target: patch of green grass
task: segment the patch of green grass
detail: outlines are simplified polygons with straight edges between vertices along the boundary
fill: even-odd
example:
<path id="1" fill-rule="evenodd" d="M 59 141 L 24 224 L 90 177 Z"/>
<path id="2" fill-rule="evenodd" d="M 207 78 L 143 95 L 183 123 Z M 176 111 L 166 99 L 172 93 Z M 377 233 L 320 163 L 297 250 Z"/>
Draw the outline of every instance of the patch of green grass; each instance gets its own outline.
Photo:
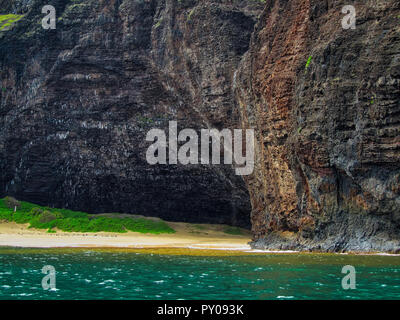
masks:
<path id="1" fill-rule="evenodd" d="M 12 221 L 13 219 L 12 215 L 13 211 L 7 208 L 8 209 L 0 208 L 0 220 Z"/>
<path id="2" fill-rule="evenodd" d="M 65 219 L 56 220 L 43 227 L 53 228 L 57 227 L 60 230 L 66 232 L 90 232 L 90 220 L 87 218 L 63 218 Z M 107 231 L 109 230 L 105 230 L 103 231 Z"/>
<path id="3" fill-rule="evenodd" d="M 147 233 L 158 234 L 169 233 L 167 234 L 175 233 L 175 230 L 173 229 L 167 224 L 163 221 L 162 220 L 158 221 L 154 221 L 150 219 L 140 218 L 125 218 L 121 220 L 123 220 L 123 224 L 126 229 L 134 232 Z"/>
<path id="4" fill-rule="evenodd" d="M 18 211 L 12 214 L 12 221 L 13 221 L 20 224 L 28 223 L 35 218 L 35 215 L 31 212 L 26 212 Z"/>
<path id="5" fill-rule="evenodd" d="M 16 22 L 23 18 L 23 15 L 11 14 L 2 14 L 4 15 L 0 15 L 0 31 L 2 31 L 13 25 Z"/>
<path id="6" fill-rule="evenodd" d="M 301 127 L 300 126 L 297 130 L 298 134 L 300 134 L 302 132 L 303 128 Z"/>
<path id="7" fill-rule="evenodd" d="M 195 9 L 194 7 L 189 13 L 187 17 L 187 21 L 190 21 L 194 13 Z"/>
<path id="8" fill-rule="evenodd" d="M 307 70 L 309 67 L 312 60 L 312 56 L 310 55 L 306 63 L 305 69 Z"/>
<path id="9" fill-rule="evenodd" d="M 241 229 L 242 228 L 229 226 L 227 227 L 223 230 L 224 233 L 232 235 L 242 235 L 243 233 Z"/>
<path id="10" fill-rule="evenodd" d="M 160 20 L 158 20 L 154 27 L 156 29 L 158 29 L 163 21 L 162 17 Z"/>
<path id="11" fill-rule="evenodd" d="M 160 234 L 165 233 L 175 233 L 175 230 L 171 228 L 168 224 L 161 220 L 155 220 L 143 218 L 134 218 L 127 217 L 123 218 L 117 217 L 101 217 L 91 216 L 84 212 L 68 210 L 69 209 L 56 209 L 37 205 L 32 203 L 20 201 L 20 206 L 15 213 L 9 206 L 8 208 L 5 199 L 0 199 L 0 220 L 13 221 L 20 224 L 29 223 L 29 228 L 44 229 L 48 229 L 48 233 L 54 233 L 54 227 L 65 232 L 104 232 L 125 233 L 128 231 L 143 233 Z"/>
<path id="12" fill-rule="evenodd" d="M 87 218 L 88 216 L 88 214 L 84 212 L 78 211 L 74 211 L 67 209 L 54 209 L 58 211 L 57 212 L 61 213 L 61 215 L 65 218 Z"/>
<path id="13" fill-rule="evenodd" d="M 376 96 L 372 96 L 374 97 L 371 97 L 370 103 L 372 106 L 375 102 Z"/>

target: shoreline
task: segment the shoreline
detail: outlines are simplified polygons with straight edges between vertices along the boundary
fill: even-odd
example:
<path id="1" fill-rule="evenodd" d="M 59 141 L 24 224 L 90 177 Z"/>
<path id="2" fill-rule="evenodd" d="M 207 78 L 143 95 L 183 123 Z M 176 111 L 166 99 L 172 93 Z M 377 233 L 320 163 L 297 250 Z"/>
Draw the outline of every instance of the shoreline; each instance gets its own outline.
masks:
<path id="1" fill-rule="evenodd" d="M 197 251 L 197 255 L 201 252 L 212 252 L 223 255 L 228 254 L 252 254 L 256 255 L 269 254 L 323 254 L 346 255 L 387 256 L 398 257 L 400 254 L 394 254 L 383 252 L 342 252 L 342 253 L 293 250 L 272 250 L 252 249 L 249 244 L 251 241 L 249 234 L 245 235 L 230 235 L 222 233 L 219 229 L 220 226 L 210 225 L 208 229 L 201 232 L 193 232 L 190 224 L 184 223 L 168 223 L 178 231 L 174 234 L 162 234 L 158 235 L 150 234 L 144 234 L 132 232 L 124 233 L 112 233 L 108 232 L 90 233 L 63 232 L 59 231 L 56 233 L 48 233 L 44 230 L 32 229 L 27 228 L 28 224 L 17 224 L 13 222 L 4 222 L 0 224 L 0 248 L 51 249 L 88 249 L 111 250 L 135 250 L 168 252 L 167 253 Z"/>
<path id="2" fill-rule="evenodd" d="M 375 256 L 396 257 L 400 257 L 400 254 L 394 254 L 382 252 L 346 252 L 342 253 L 330 252 L 317 252 L 285 250 L 264 250 L 241 248 L 225 247 L 203 246 L 194 247 L 190 246 L 168 246 L 164 245 L 156 246 L 104 246 L 82 245 L 72 246 L 68 245 L 60 246 L 17 246 L 12 244 L 8 245 L 0 244 L 0 249 L 17 249 L 48 250 L 52 249 L 56 250 L 61 249 L 71 250 L 78 249 L 109 251 L 129 251 L 133 252 L 159 254 L 202 255 L 201 252 L 204 252 L 206 256 L 210 253 L 214 253 L 213 255 L 256 255 L 262 255 L 266 254 L 275 255 L 330 255 L 363 256 Z"/>
<path id="3" fill-rule="evenodd" d="M 232 235 L 223 233 L 221 230 L 224 226 L 216 225 L 205 225 L 204 229 L 198 230 L 193 225 L 185 223 L 173 223 L 169 222 L 167 223 L 177 231 L 173 234 L 145 234 L 133 232 L 121 233 L 102 232 L 94 233 L 82 233 L 57 231 L 56 233 L 48 233 L 44 230 L 32 229 L 28 229 L 28 224 L 17 224 L 13 222 L 4 222 L 0 224 L 0 247 L 44 248 L 119 248 L 123 249 L 170 248 L 203 249 L 208 249 L 238 251 L 252 250 L 248 243 L 251 241 L 249 234 L 241 235 Z"/>

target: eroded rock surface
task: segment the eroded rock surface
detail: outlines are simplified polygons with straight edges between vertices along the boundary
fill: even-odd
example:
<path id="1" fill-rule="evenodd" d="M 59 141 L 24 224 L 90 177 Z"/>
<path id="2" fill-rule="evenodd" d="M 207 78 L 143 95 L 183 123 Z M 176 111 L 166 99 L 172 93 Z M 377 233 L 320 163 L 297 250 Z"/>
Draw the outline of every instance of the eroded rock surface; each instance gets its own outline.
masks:
<path id="1" fill-rule="evenodd" d="M 355 30 L 344 30 L 341 25 L 343 1 L 312 1 L 306 0 L 284 1 L 268 1 L 252 38 L 250 51 L 246 54 L 236 78 L 235 90 L 244 125 L 257 128 L 257 165 L 255 173 L 247 182 L 253 207 L 252 220 L 255 248 L 290 249 L 307 249 L 329 251 L 353 250 L 362 251 L 396 251 L 400 249 L 400 167 L 400 32 L 399 15 L 400 5 L 398 1 L 370 1 L 355 3 L 357 23 Z"/>

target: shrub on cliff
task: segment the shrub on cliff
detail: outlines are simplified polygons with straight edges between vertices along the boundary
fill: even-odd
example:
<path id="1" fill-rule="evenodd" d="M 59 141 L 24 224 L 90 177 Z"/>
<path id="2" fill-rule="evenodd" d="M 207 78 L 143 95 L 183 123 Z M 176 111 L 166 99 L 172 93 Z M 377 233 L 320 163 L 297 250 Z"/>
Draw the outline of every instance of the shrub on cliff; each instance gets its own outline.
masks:
<path id="1" fill-rule="evenodd" d="M 48 223 L 52 221 L 57 219 L 57 213 L 53 213 L 49 211 L 44 211 L 38 218 L 39 222 L 44 223 Z"/>
<path id="2" fill-rule="evenodd" d="M 36 208 L 32 208 L 29 213 L 31 215 L 35 217 L 35 216 L 39 216 L 40 215 L 44 212 L 41 208 L 35 207 Z"/>
<path id="3" fill-rule="evenodd" d="M 57 212 L 52 212 L 45 210 L 47 211 L 44 211 L 40 214 L 33 217 L 30 221 L 30 228 L 45 229 L 50 229 L 57 225 L 56 224 L 55 221 L 62 218 L 61 214 Z"/>
<path id="4" fill-rule="evenodd" d="M 14 210 L 15 208 L 19 208 L 21 207 L 21 203 L 13 197 L 8 196 L 4 198 L 4 204 L 10 209 Z"/>

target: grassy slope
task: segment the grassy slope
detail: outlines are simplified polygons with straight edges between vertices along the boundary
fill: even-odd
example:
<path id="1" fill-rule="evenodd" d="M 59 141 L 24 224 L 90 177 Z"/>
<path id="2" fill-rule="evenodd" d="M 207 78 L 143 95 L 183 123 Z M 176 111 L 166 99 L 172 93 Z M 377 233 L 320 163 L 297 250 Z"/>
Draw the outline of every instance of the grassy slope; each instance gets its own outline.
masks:
<path id="1" fill-rule="evenodd" d="M 114 217 L 98 217 L 82 212 L 65 209 L 57 209 L 40 206 L 32 203 L 20 201 L 20 206 L 14 214 L 14 210 L 9 208 L 6 203 L 5 198 L 0 199 L 0 220 L 13 221 L 17 223 L 29 223 L 31 228 L 44 229 L 48 229 L 48 232 L 54 232 L 54 228 L 67 232 L 111 232 L 124 233 L 128 231 L 157 234 L 168 233 L 175 233 L 175 231 L 163 221 L 154 221 L 150 219 L 127 217 L 122 218 Z"/>

